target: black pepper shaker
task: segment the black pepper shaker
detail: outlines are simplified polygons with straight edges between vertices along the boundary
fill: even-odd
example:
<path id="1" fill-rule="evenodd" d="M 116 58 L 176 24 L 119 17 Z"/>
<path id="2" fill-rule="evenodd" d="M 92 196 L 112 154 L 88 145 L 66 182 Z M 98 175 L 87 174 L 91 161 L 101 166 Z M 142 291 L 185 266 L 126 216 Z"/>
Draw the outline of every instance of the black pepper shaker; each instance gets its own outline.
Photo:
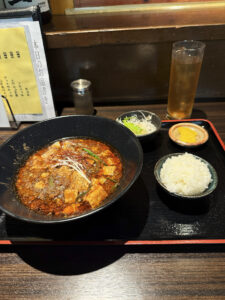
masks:
<path id="1" fill-rule="evenodd" d="M 73 100 L 76 112 L 76 114 L 88 115 L 92 115 L 94 114 L 94 110 L 92 98 L 91 87 L 91 82 L 87 80 L 83 79 L 79 79 L 74 81 L 71 83 L 71 86 L 73 90 Z"/>

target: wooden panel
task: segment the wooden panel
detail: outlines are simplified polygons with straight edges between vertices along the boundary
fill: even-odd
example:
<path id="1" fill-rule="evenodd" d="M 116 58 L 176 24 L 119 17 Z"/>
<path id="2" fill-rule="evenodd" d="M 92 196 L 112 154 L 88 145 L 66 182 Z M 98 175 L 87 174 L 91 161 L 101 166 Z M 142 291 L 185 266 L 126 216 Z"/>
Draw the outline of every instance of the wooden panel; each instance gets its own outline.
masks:
<path id="1" fill-rule="evenodd" d="M 172 41 L 168 42 L 163 42 L 128 45 L 102 45 L 91 47 L 79 47 L 59 49 L 48 49 L 47 56 L 54 99 L 58 102 L 68 103 L 72 104 L 72 91 L 69 84 L 74 80 L 80 78 L 84 78 L 90 80 L 93 84 L 93 95 L 95 103 L 102 104 L 121 103 L 134 102 L 132 103 L 149 102 L 157 102 L 166 101 L 168 93 L 169 74 L 170 68 Z M 206 44 L 205 54 L 197 92 L 197 98 L 201 99 L 214 98 L 225 98 L 224 72 L 225 68 L 225 40 L 203 40 Z M 179 37 L 184 39 L 187 35 Z"/>
<path id="2" fill-rule="evenodd" d="M 72 92 L 70 86 L 71 81 L 81 77 L 89 79 L 93 82 L 93 95 L 96 103 L 124 103 L 141 101 L 146 102 L 163 101 L 167 98 L 172 41 L 191 39 L 206 41 L 206 49 L 202 72 L 196 97 L 203 99 L 212 98 L 225 98 L 224 74 L 225 66 L 225 1 L 209 5 L 206 1 L 202 7 L 199 3 L 192 6 L 181 4 L 167 10 L 163 4 L 159 10 L 152 12 L 113 14 L 103 14 L 72 16 L 53 16 L 51 23 L 47 24 L 44 28 L 47 45 L 47 56 L 55 102 L 72 104 Z"/>
<path id="3" fill-rule="evenodd" d="M 184 36 L 194 39 L 198 38 L 203 39 L 224 39 L 224 31 L 223 31 L 225 16 L 225 2 L 215 2 L 215 4 L 205 4 L 202 6 L 198 4 L 192 5 L 171 5 L 168 10 L 168 5 L 163 5 L 149 12 L 99 14 L 95 14 L 72 16 L 53 16 L 51 23 L 47 24 L 44 29 L 46 35 L 48 48 L 55 48 L 89 46 L 107 44 L 124 44 L 139 43 L 174 40 L 182 38 Z"/>
<path id="4" fill-rule="evenodd" d="M 72 8 L 74 7 L 74 3 L 73 0 L 49 0 L 50 5 L 51 9 L 53 15 L 59 15 L 57 14 L 61 15 L 65 14 L 65 9 L 68 8 Z"/>
<path id="5" fill-rule="evenodd" d="M 203 40 L 207 39 L 218 40 L 224 40 L 225 32 L 225 25 L 219 25 L 217 26 L 190 26 L 161 28 L 150 28 L 125 30 L 101 31 L 97 30 L 91 31 L 81 32 L 83 31 L 75 32 L 63 32 L 55 34 L 47 34 L 47 45 L 49 49 L 62 48 L 85 47 L 107 45 L 114 45 L 137 44 L 163 42 L 173 41 L 187 39 L 196 39 Z"/>
<path id="6" fill-rule="evenodd" d="M 74 0 L 74 7 L 86 7 L 103 6 L 118 5 L 137 4 L 144 4 L 149 3 L 147 4 L 154 3 L 163 3 L 178 2 L 182 3 L 183 2 L 205 2 L 205 0 Z M 218 0 L 207 0 L 212 2 Z"/>

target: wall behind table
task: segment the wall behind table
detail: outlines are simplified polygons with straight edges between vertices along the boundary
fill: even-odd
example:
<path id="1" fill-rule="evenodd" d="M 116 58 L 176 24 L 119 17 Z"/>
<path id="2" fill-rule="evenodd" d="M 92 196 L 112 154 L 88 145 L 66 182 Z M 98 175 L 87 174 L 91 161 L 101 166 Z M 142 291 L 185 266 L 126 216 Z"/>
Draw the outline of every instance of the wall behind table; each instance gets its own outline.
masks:
<path id="1" fill-rule="evenodd" d="M 83 78 L 91 80 L 93 87 L 93 95 L 95 104 L 100 104 L 123 103 L 129 101 L 138 102 L 151 102 L 158 101 L 162 102 L 166 101 L 168 90 L 172 42 L 163 42 L 159 43 L 124 45 L 103 45 L 90 47 L 51 49 L 47 49 L 47 55 L 54 99 L 56 104 L 72 105 L 72 92 L 70 86 L 71 81 L 79 78 Z M 204 99 L 211 98 L 225 98 L 225 40 L 205 41 L 206 45 L 205 53 L 196 98 Z"/>

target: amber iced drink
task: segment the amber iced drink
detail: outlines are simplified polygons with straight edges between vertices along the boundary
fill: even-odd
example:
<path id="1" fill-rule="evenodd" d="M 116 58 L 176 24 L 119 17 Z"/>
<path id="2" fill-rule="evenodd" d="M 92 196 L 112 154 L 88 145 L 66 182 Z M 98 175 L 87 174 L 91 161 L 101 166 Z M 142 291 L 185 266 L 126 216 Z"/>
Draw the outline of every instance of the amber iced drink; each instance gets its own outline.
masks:
<path id="1" fill-rule="evenodd" d="M 173 44 L 172 53 L 172 57 L 170 73 L 170 78 L 168 100 L 168 104 L 167 109 L 168 117 L 172 119 L 185 119 L 190 117 L 192 112 L 196 91 L 203 58 L 205 46 L 205 44 L 201 42 L 197 41 L 181 41 Z"/>

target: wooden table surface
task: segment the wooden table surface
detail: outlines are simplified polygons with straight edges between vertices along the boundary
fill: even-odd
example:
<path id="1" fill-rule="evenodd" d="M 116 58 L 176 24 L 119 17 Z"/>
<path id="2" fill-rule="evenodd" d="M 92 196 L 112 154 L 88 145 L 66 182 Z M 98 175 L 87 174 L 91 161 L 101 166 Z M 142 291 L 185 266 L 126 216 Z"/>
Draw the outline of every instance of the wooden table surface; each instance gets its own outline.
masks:
<path id="1" fill-rule="evenodd" d="M 209 245 L 199 246 L 195 245 L 179 246 L 76 246 L 29 245 L 21 246 L 2 246 L 0 250 L 0 299 L 100 299 L 182 299 L 225 299 L 225 245 Z M 196 103 L 192 117 L 207 119 L 213 123 L 225 143 L 225 102 Z M 124 111 L 139 108 L 147 109 L 158 114 L 163 120 L 165 116 L 166 105 L 147 105 L 143 106 L 97 107 L 97 112 L 99 116 L 114 118 Z M 0 130 L 0 142 L 6 139 L 15 132 Z M 64 114 L 73 114 L 73 108 L 64 109 Z"/>

